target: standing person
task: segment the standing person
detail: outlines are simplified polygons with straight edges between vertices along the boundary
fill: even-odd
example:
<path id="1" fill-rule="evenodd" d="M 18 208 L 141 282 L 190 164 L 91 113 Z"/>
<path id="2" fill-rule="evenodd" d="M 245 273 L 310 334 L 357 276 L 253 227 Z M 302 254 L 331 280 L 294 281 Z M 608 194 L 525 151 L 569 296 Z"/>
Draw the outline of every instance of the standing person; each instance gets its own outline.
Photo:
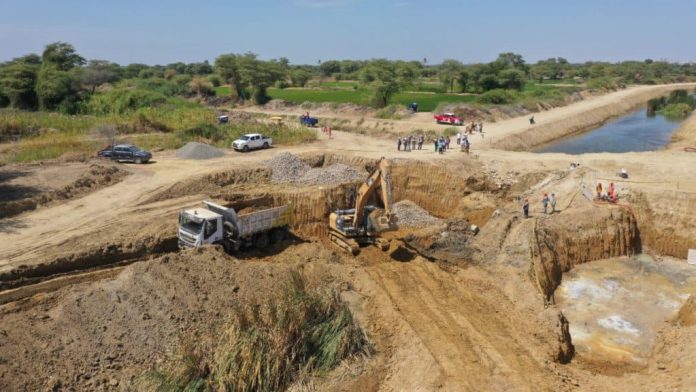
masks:
<path id="1" fill-rule="evenodd" d="M 547 214 L 547 209 L 549 202 L 549 198 L 547 193 L 545 191 L 543 195 L 542 202 L 543 206 L 544 214 Z"/>
<path id="2" fill-rule="evenodd" d="M 437 138 L 433 138 L 434 147 L 434 151 L 437 152 L 438 150 L 438 142 Z"/>
<path id="3" fill-rule="evenodd" d="M 597 195 L 597 199 L 601 199 L 602 195 L 602 189 L 603 191 L 602 183 L 600 182 L 598 182 L 596 189 Z"/>
<path id="4" fill-rule="evenodd" d="M 418 150 L 422 150 L 422 147 L 424 143 L 424 136 L 422 133 L 419 137 L 418 146 Z"/>
<path id="5" fill-rule="evenodd" d="M 327 130 L 329 139 L 333 138 L 332 137 L 332 128 L 329 126 L 327 126 Z"/>
<path id="6" fill-rule="evenodd" d="M 530 125 L 534 125 L 535 124 L 535 120 L 534 116 L 531 116 L 529 119 L 529 121 Z"/>
<path id="7" fill-rule="evenodd" d="M 417 141 L 416 140 L 416 136 L 414 135 L 413 134 L 411 143 L 412 149 L 412 150 L 416 150 L 416 145 Z"/>
<path id="8" fill-rule="evenodd" d="M 444 140 L 445 146 L 445 150 L 449 149 L 450 142 L 450 138 L 449 136 L 445 139 Z"/>
<path id="9" fill-rule="evenodd" d="M 479 122 L 478 126 L 480 134 L 481 133 L 483 133 L 483 123 L 481 122 Z"/>
<path id="10" fill-rule="evenodd" d="M 529 202 L 527 198 L 525 198 L 522 204 L 523 212 L 525 218 L 528 218 L 529 216 Z"/>
<path id="11" fill-rule="evenodd" d="M 456 141 L 458 146 L 460 144 L 461 138 L 461 132 L 458 132 L 456 136 L 457 136 Z"/>
<path id="12" fill-rule="evenodd" d="M 400 137 L 398 137 L 397 140 L 397 150 L 400 151 L 401 149 L 402 142 L 402 138 Z"/>
<path id="13" fill-rule="evenodd" d="M 556 205 L 557 199 L 556 201 L 555 193 L 552 193 L 550 197 L 550 203 L 552 210 L 551 209 L 551 214 L 555 213 L 556 211 Z"/>

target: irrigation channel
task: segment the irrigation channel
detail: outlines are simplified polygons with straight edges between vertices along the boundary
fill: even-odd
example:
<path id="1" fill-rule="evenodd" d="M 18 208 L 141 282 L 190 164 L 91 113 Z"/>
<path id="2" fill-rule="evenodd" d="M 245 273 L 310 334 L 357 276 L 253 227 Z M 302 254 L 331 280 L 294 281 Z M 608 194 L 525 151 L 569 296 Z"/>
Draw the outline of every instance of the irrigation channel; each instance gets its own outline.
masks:
<path id="1" fill-rule="evenodd" d="M 672 121 L 662 115 L 648 116 L 645 108 L 619 118 L 591 131 L 567 137 L 543 146 L 535 151 L 541 153 L 552 152 L 559 153 L 576 154 L 606 152 L 618 153 L 656 150 L 669 143 L 672 134 L 678 127 L 681 121 Z"/>
<path id="2" fill-rule="evenodd" d="M 676 315 L 691 293 L 696 292 L 696 266 L 674 259 L 667 258 L 657 262 L 647 255 L 643 254 L 633 257 L 597 261 L 578 266 L 565 275 L 558 292 L 559 304 L 570 321 L 570 332 L 578 354 L 595 360 L 644 365 L 648 361 L 659 330 L 665 323 Z"/>

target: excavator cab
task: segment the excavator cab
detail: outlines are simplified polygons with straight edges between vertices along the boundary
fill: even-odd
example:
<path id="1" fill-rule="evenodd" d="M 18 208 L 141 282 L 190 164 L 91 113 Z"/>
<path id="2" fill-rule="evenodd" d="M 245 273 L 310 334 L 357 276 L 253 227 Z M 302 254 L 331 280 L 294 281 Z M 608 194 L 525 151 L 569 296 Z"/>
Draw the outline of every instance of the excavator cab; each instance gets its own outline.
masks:
<path id="1" fill-rule="evenodd" d="M 388 250 L 389 242 L 382 239 L 380 233 L 392 228 L 391 210 L 393 203 L 390 168 L 391 164 L 383 157 L 378 163 L 376 168 L 358 190 L 354 208 L 342 210 L 337 210 L 331 213 L 329 219 L 329 239 L 340 247 L 354 254 L 358 253 L 361 246 L 371 244 L 376 245 L 383 250 Z M 378 189 L 381 191 L 377 194 L 384 205 L 384 209 L 372 204 L 367 204 Z"/>

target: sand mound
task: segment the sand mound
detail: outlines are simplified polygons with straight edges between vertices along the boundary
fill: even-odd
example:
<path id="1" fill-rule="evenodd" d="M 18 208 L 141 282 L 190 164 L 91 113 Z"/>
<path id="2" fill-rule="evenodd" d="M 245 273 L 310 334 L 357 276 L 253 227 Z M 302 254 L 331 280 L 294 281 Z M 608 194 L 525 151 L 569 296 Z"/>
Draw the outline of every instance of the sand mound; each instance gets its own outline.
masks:
<path id="1" fill-rule="evenodd" d="M 211 146 L 207 144 L 195 142 L 190 142 L 177 150 L 176 155 L 178 158 L 185 159 L 197 159 L 195 160 L 209 159 L 223 156 L 225 152 L 215 147 Z"/>

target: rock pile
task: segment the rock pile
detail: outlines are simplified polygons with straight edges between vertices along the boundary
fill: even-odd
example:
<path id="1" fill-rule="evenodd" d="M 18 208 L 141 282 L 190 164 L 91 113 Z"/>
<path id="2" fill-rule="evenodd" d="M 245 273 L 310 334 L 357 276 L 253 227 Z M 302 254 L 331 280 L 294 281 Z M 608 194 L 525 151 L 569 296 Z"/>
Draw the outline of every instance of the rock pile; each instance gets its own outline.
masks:
<path id="1" fill-rule="evenodd" d="M 265 163 L 273 169 L 271 181 L 275 183 L 295 183 L 309 185 L 329 185 L 338 184 L 363 180 L 365 176 L 353 167 L 343 164 L 336 164 L 326 167 L 313 168 L 298 157 L 290 153 L 285 152 L 277 155 Z"/>
<path id="2" fill-rule="evenodd" d="M 190 142 L 185 145 L 176 151 L 176 157 L 183 159 L 193 159 L 198 160 L 209 159 L 223 156 L 224 152 L 221 150 L 207 144 L 195 142 Z"/>
<path id="3" fill-rule="evenodd" d="M 416 204 L 408 200 L 403 200 L 393 205 L 393 211 L 396 221 L 397 226 L 402 227 L 410 226 L 411 227 L 435 225 L 441 222 L 440 219 L 431 215 L 425 210 Z"/>

